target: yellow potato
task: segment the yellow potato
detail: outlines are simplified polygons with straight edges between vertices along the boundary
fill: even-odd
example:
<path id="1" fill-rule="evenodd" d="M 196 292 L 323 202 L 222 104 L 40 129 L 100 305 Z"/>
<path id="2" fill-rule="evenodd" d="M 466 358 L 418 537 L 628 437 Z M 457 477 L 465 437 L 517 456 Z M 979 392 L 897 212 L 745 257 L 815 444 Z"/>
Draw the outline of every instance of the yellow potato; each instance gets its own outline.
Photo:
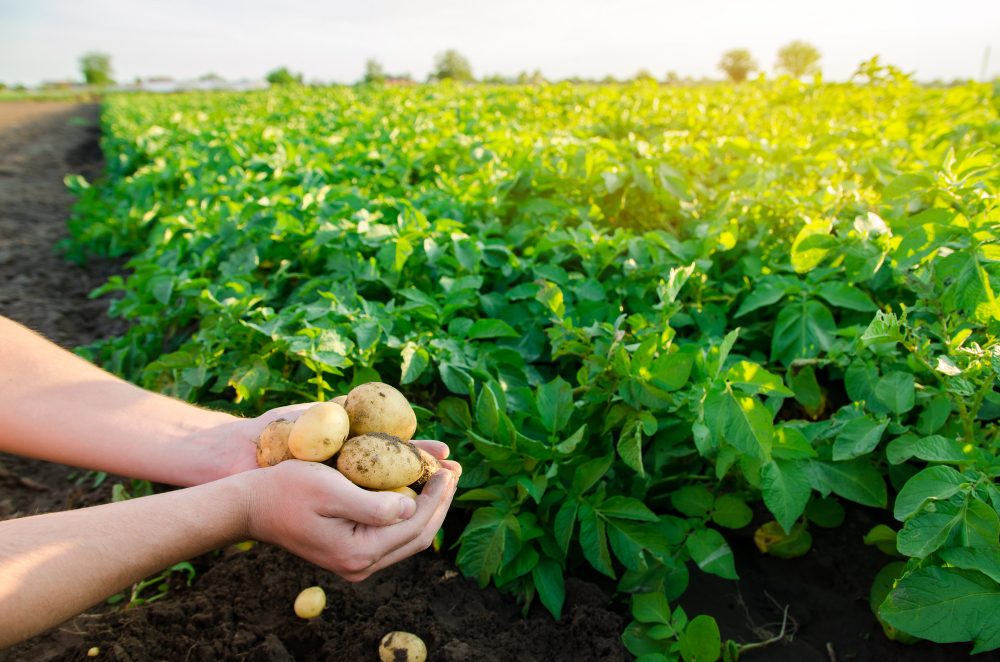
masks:
<path id="1" fill-rule="evenodd" d="M 391 490 L 415 483 L 422 483 L 440 467 L 440 463 L 427 454 L 438 466 L 426 465 L 420 449 L 410 443 L 384 433 L 368 433 L 348 440 L 342 448 L 337 460 L 337 469 L 346 477 L 357 485 L 376 490 Z"/>
<path id="2" fill-rule="evenodd" d="M 325 607 L 326 603 L 326 596 L 324 590 L 320 587 L 314 586 L 305 589 L 298 595 L 294 603 L 294 610 L 297 616 L 301 618 L 310 619 L 319 616 Z"/>
<path id="3" fill-rule="evenodd" d="M 347 396 L 345 395 L 341 395 L 336 397 L 331 400 L 330 401 L 338 404 L 342 406 L 345 406 L 347 398 Z"/>
<path id="4" fill-rule="evenodd" d="M 97 647 L 93 647 L 88 650 L 87 655 L 89 657 L 96 657 L 99 655 L 100 649 Z"/>
<path id="5" fill-rule="evenodd" d="M 258 439 L 254 440 L 257 446 L 256 456 L 259 467 L 269 467 L 289 459 L 294 459 L 289 450 L 289 434 L 293 426 L 293 422 L 282 418 L 271 422 L 264 430 Z"/>
<path id="6" fill-rule="evenodd" d="M 420 638 L 411 633 L 400 631 L 394 631 L 385 635 L 380 643 L 379 655 L 382 662 L 425 662 L 427 655 L 426 646 Z"/>
<path id="7" fill-rule="evenodd" d="M 317 403 L 304 412 L 294 423 L 288 436 L 288 448 L 292 455 L 297 459 L 315 462 L 322 462 L 328 460 L 340 450 L 344 442 L 348 438 L 349 422 L 347 413 L 341 405 L 333 402 Z"/>
<path id="8" fill-rule="evenodd" d="M 380 382 L 370 382 L 354 388 L 348 395 L 344 406 L 350 419 L 350 437 L 360 436 L 372 432 L 381 432 L 392 435 L 406 441 L 412 440 L 416 427 L 416 417 L 406 398 L 397 390 L 391 386 Z"/>
<path id="9" fill-rule="evenodd" d="M 440 461 L 422 448 L 418 448 L 424 467 L 424 474 L 415 482 L 422 484 L 428 480 L 435 473 L 442 468 Z"/>

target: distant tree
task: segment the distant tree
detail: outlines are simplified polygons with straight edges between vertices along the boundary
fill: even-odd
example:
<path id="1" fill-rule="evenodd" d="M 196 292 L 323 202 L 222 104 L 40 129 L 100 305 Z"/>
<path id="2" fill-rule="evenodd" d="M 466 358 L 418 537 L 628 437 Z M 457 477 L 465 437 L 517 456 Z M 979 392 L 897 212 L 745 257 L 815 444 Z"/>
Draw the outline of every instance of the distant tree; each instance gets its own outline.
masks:
<path id="1" fill-rule="evenodd" d="M 504 84 L 506 81 L 505 77 L 498 73 L 496 73 L 491 75 L 483 77 L 481 82 L 488 84 Z"/>
<path id="2" fill-rule="evenodd" d="M 0 82 L 0 90 L 5 90 L 7 87 L 6 83 Z"/>
<path id="3" fill-rule="evenodd" d="M 614 76 L 609 74 L 600 80 L 599 82 L 606 85 L 613 84 L 617 84 L 618 80 Z"/>
<path id="4" fill-rule="evenodd" d="M 665 82 L 670 85 L 678 85 L 682 82 L 676 71 L 669 71 L 666 76 Z"/>
<path id="5" fill-rule="evenodd" d="M 385 81 L 386 75 L 382 64 L 373 58 L 366 61 L 365 68 L 364 82 L 368 83 L 377 84 L 383 83 Z"/>
<path id="6" fill-rule="evenodd" d="M 111 56 L 108 54 L 94 51 L 86 53 L 79 60 L 82 72 L 85 80 L 88 85 L 108 85 L 114 82 L 111 77 L 112 73 Z"/>
<path id="7" fill-rule="evenodd" d="M 641 68 L 636 74 L 634 78 L 635 81 L 639 81 L 656 80 L 652 74 L 649 70 L 645 68 Z"/>
<path id="8" fill-rule="evenodd" d="M 273 85 L 280 85 L 301 84 L 303 79 L 302 74 L 293 75 L 286 66 L 276 69 L 267 74 L 266 80 Z"/>
<path id="9" fill-rule="evenodd" d="M 746 80 L 748 74 L 757 70 L 758 66 L 757 62 L 753 59 L 749 51 L 745 49 L 734 49 L 725 53 L 719 63 L 718 68 L 727 74 L 732 81 L 738 83 Z"/>
<path id="10" fill-rule="evenodd" d="M 809 43 L 801 41 L 793 41 L 779 49 L 776 70 L 785 72 L 797 79 L 807 74 L 814 75 L 820 72 L 818 64 L 821 57 L 820 52 Z"/>
<path id="11" fill-rule="evenodd" d="M 516 80 L 517 84 L 521 85 L 528 84 L 529 80 L 529 74 L 525 71 L 521 71 L 523 72 L 519 73 Z"/>
<path id="12" fill-rule="evenodd" d="M 547 82 L 542 73 L 540 69 L 536 69 L 531 76 L 528 81 L 531 85 L 542 85 Z"/>
<path id="13" fill-rule="evenodd" d="M 225 80 L 221 76 L 213 72 L 212 72 L 199 76 L 198 81 L 220 81 Z"/>
<path id="14" fill-rule="evenodd" d="M 24 85 L 19 83 L 19 84 L 14 85 L 13 90 L 16 91 L 22 92 L 27 90 L 27 87 Z"/>
<path id="15" fill-rule="evenodd" d="M 473 79 L 471 66 L 467 59 L 454 49 L 450 49 L 437 56 L 435 64 L 435 70 L 432 75 L 439 80 L 448 79 L 452 79 L 456 81 L 468 81 Z"/>

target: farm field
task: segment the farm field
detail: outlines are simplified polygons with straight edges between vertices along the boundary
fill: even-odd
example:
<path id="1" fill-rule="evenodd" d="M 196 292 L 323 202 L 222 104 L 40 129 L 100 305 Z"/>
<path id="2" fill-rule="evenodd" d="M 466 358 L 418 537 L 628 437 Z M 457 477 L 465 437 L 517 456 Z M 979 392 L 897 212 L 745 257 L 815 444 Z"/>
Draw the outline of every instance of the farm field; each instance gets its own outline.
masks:
<path id="1" fill-rule="evenodd" d="M 426 553 L 354 586 L 266 545 L 208 555 L 136 594 L 135 606 L 106 605 L 7 654 L 76 660 L 99 641 L 111 659 L 215 658 L 326 659 L 366 655 L 388 628 L 425 635 L 433 659 L 831 660 L 943 660 L 1000 647 L 1000 492 L 996 491 L 1000 357 L 998 353 L 1000 89 L 978 83 L 944 90 L 922 89 L 892 68 L 869 68 L 859 84 L 808 85 L 786 79 L 735 86 L 457 86 L 302 88 L 241 94 L 119 95 L 106 97 L 101 114 L 106 169 L 65 180 L 78 199 L 62 249 L 78 264 L 130 259 L 103 288 L 117 322 L 79 352 L 142 386 L 206 405 L 252 414 L 291 402 L 329 399 L 369 380 L 396 383 L 417 406 L 420 437 L 446 440 L 465 469 L 440 552 Z M 325 584 L 345 610 L 305 624 L 289 608 L 298 589 Z M 171 589 L 147 605 L 160 582 Z M 127 482 L 132 493 L 159 488 Z"/>

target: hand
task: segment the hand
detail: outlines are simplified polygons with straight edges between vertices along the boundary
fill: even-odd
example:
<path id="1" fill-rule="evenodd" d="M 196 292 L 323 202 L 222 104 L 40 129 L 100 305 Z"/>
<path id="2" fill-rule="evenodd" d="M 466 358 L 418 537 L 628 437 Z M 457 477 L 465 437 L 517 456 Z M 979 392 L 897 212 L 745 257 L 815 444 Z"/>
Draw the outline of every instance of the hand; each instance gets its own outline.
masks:
<path id="1" fill-rule="evenodd" d="M 225 440 L 225 455 L 226 459 L 223 473 L 220 477 L 257 469 L 256 450 L 252 440 L 258 437 L 269 423 L 282 418 L 293 421 L 317 402 L 309 402 L 274 408 L 254 418 L 246 419 L 236 419 L 222 436 Z"/>
<path id="2" fill-rule="evenodd" d="M 443 467 L 424 486 L 420 495 L 415 499 L 392 492 L 373 492 L 356 486 L 333 468 L 323 464 L 291 460 L 246 474 L 249 484 L 248 537 L 277 545 L 350 581 L 361 581 L 376 571 L 410 556 L 429 547 L 442 524 L 454 495 L 461 469 L 457 463 L 445 460 L 448 454 L 447 445 L 436 441 L 413 441 L 417 445 L 441 460 Z"/>

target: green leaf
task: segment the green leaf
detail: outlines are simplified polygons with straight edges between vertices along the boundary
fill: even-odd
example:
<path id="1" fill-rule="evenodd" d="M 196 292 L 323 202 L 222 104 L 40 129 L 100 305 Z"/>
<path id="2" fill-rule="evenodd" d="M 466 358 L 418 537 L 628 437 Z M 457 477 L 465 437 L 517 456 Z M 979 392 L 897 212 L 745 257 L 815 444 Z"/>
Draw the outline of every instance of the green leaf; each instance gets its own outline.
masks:
<path id="1" fill-rule="evenodd" d="M 862 541 L 867 545 L 876 545 L 880 551 L 891 556 L 899 556 L 897 549 L 897 532 L 885 525 L 880 524 L 872 528 Z"/>
<path id="2" fill-rule="evenodd" d="M 873 312 L 879 309 L 872 301 L 869 296 L 855 286 L 842 281 L 824 281 L 815 290 L 815 294 L 834 306 L 862 312 Z"/>
<path id="3" fill-rule="evenodd" d="M 691 620 L 684 631 L 678 638 L 678 647 L 684 662 L 716 662 L 721 655 L 721 636 L 715 619 L 710 616 L 702 614 Z"/>
<path id="4" fill-rule="evenodd" d="M 774 434 L 771 412 L 756 397 L 738 394 L 732 391 L 726 391 L 708 396 L 705 406 L 706 423 L 715 429 L 717 436 L 729 443 L 743 453 L 767 461 L 769 457 Z"/>
<path id="5" fill-rule="evenodd" d="M 594 510 L 585 502 L 580 509 L 578 517 L 580 524 L 580 533 L 579 540 L 584 556 L 595 569 L 613 579 L 615 575 L 612 565 L 605 524 Z"/>
<path id="6" fill-rule="evenodd" d="M 732 529 L 739 529 L 749 524 L 753 516 L 752 510 L 748 507 L 743 499 L 731 494 L 723 494 L 716 498 L 711 517 L 712 521 L 721 526 Z"/>
<path id="7" fill-rule="evenodd" d="M 543 426 L 551 433 L 555 433 L 563 429 L 568 423 L 573 412 L 573 402 L 572 389 L 568 383 L 560 377 L 556 377 L 555 379 L 539 387 L 536 401 Z"/>
<path id="8" fill-rule="evenodd" d="M 855 402 L 863 402 L 867 410 L 876 414 L 883 414 L 888 413 L 889 409 L 876 399 L 875 390 L 879 380 L 878 369 L 874 366 L 870 365 L 859 359 L 855 359 L 845 372 L 844 383 L 849 398 Z"/>
<path id="9" fill-rule="evenodd" d="M 713 529 L 703 529 L 692 531 L 685 541 L 685 545 L 691 557 L 702 571 L 711 573 L 726 579 L 738 579 L 735 569 L 732 550 L 721 534 Z"/>
<path id="10" fill-rule="evenodd" d="M 561 619 L 563 605 L 565 598 L 564 578 L 562 569 L 556 561 L 548 558 L 542 558 L 532 570 L 532 579 L 539 595 L 539 599 L 557 621 Z"/>
<path id="11" fill-rule="evenodd" d="M 913 456 L 925 461 L 949 463 L 965 463 L 974 461 L 982 455 L 979 449 L 970 444 L 964 444 L 956 440 L 939 435 L 930 435 L 914 442 L 909 446 L 908 450 Z"/>
<path id="12" fill-rule="evenodd" d="M 647 506 L 637 499 L 617 495 L 608 498 L 601 502 L 597 509 L 606 517 L 620 518 L 639 521 L 652 522 L 657 521 L 658 518 Z"/>
<path id="13" fill-rule="evenodd" d="M 889 423 L 888 419 L 879 424 L 867 417 L 852 419 L 843 427 L 835 442 L 832 451 L 834 461 L 851 459 L 869 453 L 875 449 Z"/>
<path id="14" fill-rule="evenodd" d="M 629 421 L 622 430 L 617 443 L 617 450 L 623 461 L 641 476 L 645 476 L 645 472 L 642 460 L 642 427 L 638 420 L 633 419 Z"/>
<path id="15" fill-rule="evenodd" d="M 610 468 L 614 459 L 613 453 L 607 456 L 591 460 L 579 466 L 574 472 L 573 485 L 573 491 L 578 494 L 582 494 L 586 492 L 598 482 Z"/>
<path id="16" fill-rule="evenodd" d="M 830 221 L 821 221 L 808 224 L 801 229 L 793 243 L 791 249 L 791 262 L 797 273 L 804 273 L 810 271 L 821 263 L 828 253 L 837 246 L 837 240 L 830 235 L 831 225 Z"/>
<path id="17" fill-rule="evenodd" d="M 831 313 L 822 303 L 802 297 L 789 304 L 782 307 L 779 313 L 772 337 L 771 350 L 771 358 L 787 365 L 796 359 L 811 358 L 818 356 L 820 352 L 829 350 L 833 343 L 837 330 L 837 326 Z"/>
<path id="18" fill-rule="evenodd" d="M 858 350 L 864 349 L 874 343 L 892 343 L 904 341 L 903 330 L 905 326 L 905 315 L 901 318 L 897 318 L 895 314 L 891 312 L 878 311 L 873 320 L 858 341 Z"/>
<path id="19" fill-rule="evenodd" d="M 785 387 L 780 377 L 769 372 L 757 364 L 745 361 L 741 361 L 730 368 L 727 372 L 725 378 L 731 385 L 740 389 L 749 395 L 761 393 L 766 394 L 776 393 L 787 396 L 793 396 L 792 391 Z"/>
<path id="20" fill-rule="evenodd" d="M 744 300 L 735 314 L 736 318 L 740 317 L 760 308 L 772 305 L 778 302 L 790 291 L 797 288 L 795 284 L 782 278 L 765 277 L 769 280 L 762 279 Z"/>
<path id="21" fill-rule="evenodd" d="M 782 426 L 776 427 L 771 452 L 773 458 L 789 460 L 804 459 L 817 456 L 817 452 L 801 432 L 793 427 Z"/>
<path id="22" fill-rule="evenodd" d="M 479 319 L 471 326 L 466 335 L 469 340 L 504 337 L 520 337 L 520 334 L 504 321 L 496 319 Z"/>
<path id="23" fill-rule="evenodd" d="M 796 400 L 808 408 L 819 409 L 823 403 L 823 392 L 817 380 L 815 372 L 812 366 L 792 366 L 788 372 L 787 379 Z"/>
<path id="24" fill-rule="evenodd" d="M 812 499 L 806 507 L 804 515 L 811 522 L 819 526 L 826 528 L 837 528 L 842 524 L 845 518 L 845 512 L 843 507 L 835 497 Z"/>
<path id="25" fill-rule="evenodd" d="M 510 516 L 504 515 L 496 508 L 480 508 L 474 514 L 474 518 L 463 534 L 460 548 L 455 562 L 466 574 L 475 575 L 480 587 L 485 587 L 493 575 L 499 572 L 505 547 Z"/>
<path id="26" fill-rule="evenodd" d="M 715 499 L 711 491 L 696 485 L 690 485 L 679 489 L 670 495 L 671 505 L 678 511 L 690 517 L 703 517 L 711 511 L 714 505 Z"/>
<path id="27" fill-rule="evenodd" d="M 401 384 L 408 384 L 413 382 L 420 377 L 420 376 L 430 363 L 430 358 L 428 352 L 424 349 L 412 343 L 408 343 L 403 349 L 401 353 L 402 360 L 401 371 Z"/>
<path id="28" fill-rule="evenodd" d="M 976 547 L 997 547 L 1000 543 L 1000 520 L 993 509 L 976 499 L 970 499 L 963 495 L 957 495 L 946 501 L 937 501 L 929 504 L 908 519 L 897 537 L 897 549 L 903 554 L 920 558 L 930 554 L 946 544 Z"/>
<path id="29" fill-rule="evenodd" d="M 875 393 L 877 399 L 894 413 L 898 415 L 908 412 L 913 408 L 915 401 L 915 388 L 914 375 L 908 372 L 896 371 L 888 374 L 881 379 L 876 386 Z"/>
<path id="30" fill-rule="evenodd" d="M 580 503 L 577 499 L 571 499 L 566 500 L 561 504 L 554 520 L 553 533 L 557 543 L 562 552 L 564 557 L 568 551 L 574 528 Z"/>
<path id="31" fill-rule="evenodd" d="M 946 563 L 967 570 L 977 570 L 990 577 L 995 581 L 1000 582 L 1000 552 L 994 549 L 978 547 L 951 547 L 938 550 L 938 556 Z"/>
<path id="32" fill-rule="evenodd" d="M 476 422 L 482 432 L 489 438 L 496 438 L 499 430 L 500 415 L 495 397 L 492 391 L 484 386 L 481 390 L 476 403 Z"/>
<path id="33" fill-rule="evenodd" d="M 953 468 L 944 466 L 927 467 L 915 475 L 903 486 L 896 498 L 893 515 L 898 521 L 903 521 L 921 509 L 928 500 L 938 500 L 949 499 L 967 484 L 966 478 Z"/>
<path id="34" fill-rule="evenodd" d="M 809 465 L 817 471 L 818 476 L 829 489 L 844 498 L 862 505 L 885 508 L 887 500 L 887 492 L 884 480 L 877 470 L 863 457 L 853 460 L 838 462 L 830 462 L 811 460 Z"/>
<path id="35" fill-rule="evenodd" d="M 799 463 L 776 459 L 763 468 L 762 487 L 764 502 L 786 533 L 790 533 L 795 523 L 805 510 L 812 490 L 807 476 Z"/>
<path id="36" fill-rule="evenodd" d="M 939 643 L 974 641 L 973 654 L 1000 648 L 1000 584 L 978 572 L 954 568 L 926 567 L 917 570 L 899 580 L 880 610 L 882 618 L 891 625 L 903 631 Z"/>
<path id="37" fill-rule="evenodd" d="M 541 283 L 535 298 L 540 302 L 558 318 L 562 318 L 565 313 L 565 308 L 562 290 L 555 284 L 548 281 Z"/>
<path id="38" fill-rule="evenodd" d="M 634 594 L 632 598 L 632 614 L 635 619 L 644 623 L 660 623 L 669 626 L 671 611 L 666 596 L 661 592 L 654 592 Z"/>
<path id="39" fill-rule="evenodd" d="M 717 376 L 720 374 L 726 363 L 728 356 L 738 337 L 740 330 L 739 326 L 725 336 L 719 348 L 719 353 L 718 364 L 715 371 Z"/>

